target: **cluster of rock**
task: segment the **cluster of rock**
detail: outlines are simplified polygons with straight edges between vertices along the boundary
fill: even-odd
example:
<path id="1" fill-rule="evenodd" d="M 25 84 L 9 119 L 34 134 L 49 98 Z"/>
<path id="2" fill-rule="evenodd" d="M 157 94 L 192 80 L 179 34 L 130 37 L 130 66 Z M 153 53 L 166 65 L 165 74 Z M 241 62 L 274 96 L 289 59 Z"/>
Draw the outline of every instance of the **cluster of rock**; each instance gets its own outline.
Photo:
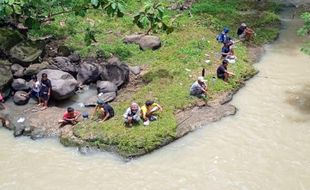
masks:
<path id="1" fill-rule="evenodd" d="M 0 89 L 6 90 L 11 88 L 14 92 L 14 102 L 19 105 L 27 104 L 29 98 L 21 95 L 30 91 L 32 85 L 29 81 L 32 75 L 36 75 L 39 81 L 42 73 L 46 73 L 52 84 L 52 93 L 51 98 L 55 100 L 63 100 L 69 98 L 74 95 L 76 90 L 83 85 L 97 82 L 98 92 L 103 94 L 103 98 L 107 101 L 111 101 L 116 98 L 117 91 L 129 81 L 129 76 L 130 70 L 129 66 L 121 62 L 117 57 L 113 57 L 107 60 L 86 59 L 84 60 L 65 46 L 59 46 L 56 51 L 45 48 L 45 40 L 33 41 L 25 40 L 16 32 L 10 29 L 6 29 L 0 28 L 0 49 L 1 57 L 6 59 L 0 59 Z M 132 68 L 132 72 L 136 73 L 138 69 Z"/>

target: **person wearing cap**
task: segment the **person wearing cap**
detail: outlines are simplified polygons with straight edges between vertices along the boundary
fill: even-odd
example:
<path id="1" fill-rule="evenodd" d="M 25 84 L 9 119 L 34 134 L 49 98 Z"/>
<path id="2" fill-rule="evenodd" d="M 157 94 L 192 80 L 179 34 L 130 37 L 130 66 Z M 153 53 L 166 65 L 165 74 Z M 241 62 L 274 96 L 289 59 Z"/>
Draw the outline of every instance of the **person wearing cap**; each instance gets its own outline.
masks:
<path id="1" fill-rule="evenodd" d="M 100 122 L 103 122 L 113 117 L 114 117 L 114 109 L 106 102 L 100 99 L 98 99 L 97 102 L 97 106 L 96 106 L 92 115 L 92 119 L 94 119 L 96 117 L 102 121 Z"/>
<path id="2" fill-rule="evenodd" d="M 37 77 L 38 76 L 34 75 L 31 77 L 32 81 L 31 79 L 32 86 L 31 91 L 26 94 L 21 94 L 24 96 L 30 97 L 29 96 L 37 100 L 38 104 L 39 103 L 39 99 L 40 85 L 41 87 L 39 80 L 38 82 Z"/>
<path id="3" fill-rule="evenodd" d="M 217 68 L 217 77 L 225 81 L 226 82 L 228 82 L 228 79 L 229 77 L 234 75 L 234 73 L 230 72 L 227 70 L 228 62 L 227 60 L 223 60 L 221 65 Z"/>
<path id="4" fill-rule="evenodd" d="M 158 104 L 151 100 L 147 100 L 143 106 L 141 108 L 141 115 L 144 122 L 145 127 L 146 126 L 149 125 L 149 122 L 152 121 L 156 120 L 158 118 L 153 114 L 158 111 L 162 111 L 162 107 Z"/>
<path id="5" fill-rule="evenodd" d="M 207 95 L 207 89 L 208 91 L 207 87 L 206 80 L 204 80 L 204 77 L 200 76 L 199 76 L 197 80 L 198 81 L 195 81 L 192 85 L 190 89 L 190 95 L 202 98 L 205 98 Z"/>
<path id="6" fill-rule="evenodd" d="M 127 109 L 123 115 L 125 122 L 125 124 L 131 127 L 134 124 L 139 123 L 141 119 L 140 116 L 140 110 L 141 110 L 137 103 L 133 102 L 133 104 L 132 102 L 129 108 L 127 108 Z"/>
<path id="7" fill-rule="evenodd" d="M 81 115 L 81 113 L 77 111 L 73 110 L 75 109 L 71 107 L 68 107 L 66 112 L 64 113 L 63 117 L 64 118 L 58 121 L 59 125 L 60 123 L 60 127 L 61 127 L 68 124 L 74 125 L 78 123 L 79 122 L 79 118 Z"/>
<path id="8" fill-rule="evenodd" d="M 237 31 L 237 35 L 238 35 L 240 40 L 242 41 L 247 40 L 247 41 L 251 40 L 251 39 L 253 35 L 254 34 L 255 34 L 254 30 L 250 29 L 252 28 L 246 27 L 248 26 L 244 23 L 242 23 L 238 29 Z"/>

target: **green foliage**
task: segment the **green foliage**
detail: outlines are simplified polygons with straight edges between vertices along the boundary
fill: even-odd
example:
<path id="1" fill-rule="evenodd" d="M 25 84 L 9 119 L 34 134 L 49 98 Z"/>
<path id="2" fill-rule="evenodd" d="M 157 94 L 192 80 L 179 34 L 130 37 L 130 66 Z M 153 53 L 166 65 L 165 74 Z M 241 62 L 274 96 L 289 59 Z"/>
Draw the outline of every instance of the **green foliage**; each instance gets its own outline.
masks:
<path id="1" fill-rule="evenodd" d="M 134 16 L 134 18 L 133 22 L 140 28 L 148 28 L 148 30 L 145 34 L 149 34 L 150 31 L 154 31 L 158 29 L 160 29 L 164 31 L 168 34 L 172 32 L 173 31 L 173 27 L 169 26 L 164 22 L 165 12 L 164 6 L 161 4 L 163 3 L 153 2 L 150 1 L 146 3 L 143 9 Z"/>
<path id="2" fill-rule="evenodd" d="M 303 18 L 304 24 L 298 31 L 298 35 L 303 36 L 309 36 L 310 32 L 310 12 L 306 12 L 301 15 L 302 20 Z M 303 52 L 309 55 L 310 55 L 310 43 L 309 41 L 305 43 L 301 49 Z"/>

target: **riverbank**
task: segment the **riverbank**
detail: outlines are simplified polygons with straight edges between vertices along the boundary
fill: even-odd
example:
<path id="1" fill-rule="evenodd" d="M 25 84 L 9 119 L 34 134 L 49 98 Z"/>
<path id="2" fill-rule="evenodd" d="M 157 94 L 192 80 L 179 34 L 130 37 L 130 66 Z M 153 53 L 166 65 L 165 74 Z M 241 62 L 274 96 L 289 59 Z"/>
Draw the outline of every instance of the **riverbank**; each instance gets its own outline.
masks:
<path id="1" fill-rule="evenodd" d="M 143 82 L 135 88 L 121 90 L 116 99 L 112 104 L 117 113 L 115 118 L 103 124 L 99 124 L 91 121 L 84 122 L 68 130 L 60 130 L 51 136 L 61 136 L 60 141 L 66 146 L 92 147 L 115 152 L 125 157 L 134 157 L 148 153 L 179 138 L 203 124 L 215 121 L 225 116 L 231 115 L 236 112 L 236 108 L 229 105 L 220 105 L 224 102 L 227 102 L 234 92 L 243 85 L 243 81 L 255 75 L 257 71 L 252 66 L 252 62 L 248 55 L 246 46 L 240 43 L 236 45 L 237 63 L 229 67 L 237 74 L 228 85 L 219 80 L 211 81 L 220 62 L 219 58 L 220 44 L 216 43 L 215 36 L 225 26 L 230 26 L 232 35 L 241 22 L 245 22 L 256 30 L 257 34 L 254 43 L 260 45 L 274 40 L 279 30 L 279 19 L 275 13 L 279 7 L 274 5 L 254 2 L 244 3 L 240 7 L 237 1 L 229 2 L 224 6 L 221 2 L 213 1 L 206 3 L 199 0 L 191 9 L 183 12 L 169 11 L 173 18 L 177 16 L 176 29 L 171 35 L 159 34 L 163 44 L 159 50 L 141 52 L 136 45 L 124 45 L 120 37 L 140 30 L 130 25 L 128 19 L 121 21 L 109 20 L 109 22 L 100 22 L 102 15 L 96 12 L 84 19 L 69 16 L 67 21 L 74 22 L 76 27 L 71 24 L 60 26 L 59 23 L 63 23 L 64 17 L 57 18 L 54 25 L 48 26 L 40 31 L 42 35 L 49 34 L 53 28 L 55 35 L 65 36 L 64 44 L 76 50 L 81 56 L 90 57 L 102 52 L 104 57 L 111 53 L 119 57 L 131 66 L 139 66 L 144 69 L 142 73 L 134 78 Z M 164 111 L 160 116 L 158 121 L 154 122 L 148 127 L 139 126 L 132 128 L 125 128 L 122 122 L 122 114 L 132 100 L 142 105 L 146 99 L 154 99 L 163 106 Z M 189 96 L 188 91 L 190 85 L 201 73 L 202 68 L 206 68 L 210 97 L 209 106 L 198 100 Z M 88 47 L 81 43 L 82 35 L 77 32 L 96 20 L 95 27 L 105 32 L 96 35 L 97 42 Z M 209 114 L 207 120 L 199 120 L 204 118 L 189 117 L 193 114 L 197 115 L 203 113 Z M 62 109 L 49 113 L 55 117 L 60 117 Z M 38 34 L 38 31 L 31 31 L 32 34 Z M 186 117 L 192 118 L 185 121 Z M 261 19 L 257 19 L 258 14 Z M 56 129 L 56 124 L 52 124 Z M 195 106 L 199 105 L 199 109 Z"/>

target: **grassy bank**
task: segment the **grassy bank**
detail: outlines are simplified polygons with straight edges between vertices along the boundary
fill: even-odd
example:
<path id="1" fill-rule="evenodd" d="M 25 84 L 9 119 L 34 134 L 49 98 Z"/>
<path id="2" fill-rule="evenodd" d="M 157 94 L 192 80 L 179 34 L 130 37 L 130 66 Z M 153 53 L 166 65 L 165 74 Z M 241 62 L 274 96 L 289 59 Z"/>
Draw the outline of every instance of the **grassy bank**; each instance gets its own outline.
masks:
<path id="1" fill-rule="evenodd" d="M 98 147 L 102 149 L 115 151 L 126 157 L 147 153 L 175 139 L 177 124 L 174 113 L 177 109 L 181 109 L 194 104 L 195 98 L 189 96 L 189 87 L 201 73 L 202 68 L 206 68 L 209 88 L 209 95 L 211 99 L 216 98 L 218 94 L 240 87 L 240 81 L 256 72 L 249 61 L 246 46 L 241 43 L 236 44 L 235 51 L 238 58 L 238 62 L 228 67 L 237 75 L 227 85 L 220 80 L 212 82 L 211 78 L 215 75 L 216 68 L 220 63 L 220 53 L 221 45 L 215 41 L 215 36 L 225 25 L 231 29 L 231 36 L 235 37 L 235 32 L 241 22 L 245 22 L 255 30 L 257 34 L 254 43 L 258 45 L 271 41 L 277 36 L 279 29 L 279 19 L 275 13 L 279 7 L 273 4 L 266 4 L 258 6 L 255 2 L 245 2 L 241 0 L 228 1 L 212 0 L 200 0 L 189 10 L 182 12 L 168 10 L 169 17 L 176 18 L 174 24 L 176 28 L 174 32 L 168 35 L 161 33 L 154 34 L 161 37 L 163 45 L 158 51 L 140 51 L 136 45 L 126 45 L 122 43 L 122 38 L 126 35 L 142 31 L 133 25 L 130 16 L 120 19 L 108 18 L 99 11 L 94 11 L 84 19 L 73 15 L 59 16 L 52 25 L 38 31 L 32 31 L 32 35 L 42 35 L 52 33 L 60 37 L 64 37 L 64 43 L 77 51 L 83 56 L 95 56 L 99 54 L 106 56 L 111 53 L 118 56 L 129 65 L 139 65 L 147 68 L 147 72 L 142 77 L 146 82 L 141 87 L 125 97 L 121 93 L 117 99 L 123 100 L 111 103 L 116 111 L 116 116 L 105 124 L 95 122 L 81 123 L 75 127 L 74 134 L 81 139 L 88 145 Z M 154 99 L 165 109 L 157 121 L 146 127 L 142 125 L 131 128 L 124 128 L 122 114 L 132 101 L 136 101 L 141 105 L 148 99 Z M 86 47 L 83 41 L 83 32 L 89 25 L 95 29 L 97 43 Z M 144 1 L 131 1 L 127 1 L 128 15 L 131 15 L 142 6 Z M 63 140 L 68 146 L 71 141 Z M 205 63 L 206 59 L 210 59 L 210 63 Z M 63 22 L 67 23 L 63 26 L 59 25 Z"/>

